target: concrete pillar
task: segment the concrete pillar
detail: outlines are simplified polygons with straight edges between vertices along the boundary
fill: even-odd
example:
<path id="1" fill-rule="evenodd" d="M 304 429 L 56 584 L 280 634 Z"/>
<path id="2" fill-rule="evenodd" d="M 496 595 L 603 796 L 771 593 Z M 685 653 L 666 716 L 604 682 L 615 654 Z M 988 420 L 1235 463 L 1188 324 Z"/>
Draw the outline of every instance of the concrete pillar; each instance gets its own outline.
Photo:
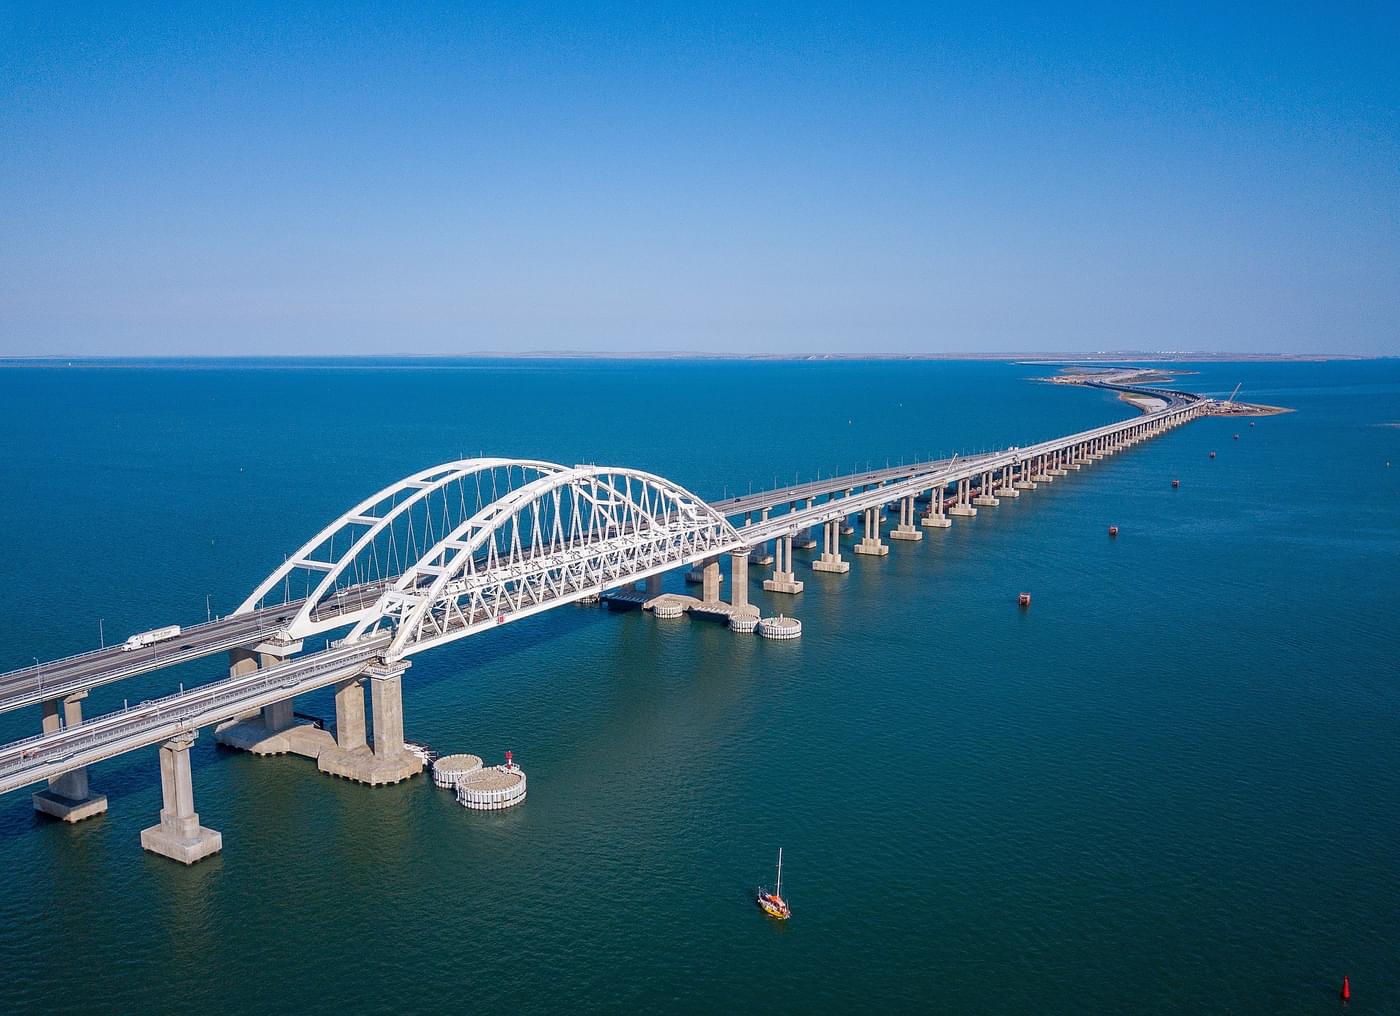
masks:
<path id="1" fill-rule="evenodd" d="M 242 715 L 234 720 L 219 724 L 214 731 L 215 740 L 220 744 L 261 755 L 280 754 L 294 752 L 314 758 L 329 740 L 299 728 L 295 722 L 293 697 L 265 705 L 261 710 Z M 230 677 L 246 676 L 281 663 L 302 649 L 302 641 L 282 642 L 270 641 L 255 647 L 235 647 L 229 651 Z"/>
<path id="2" fill-rule="evenodd" d="M 402 675 L 410 665 L 407 660 L 392 662 L 376 660 L 368 665 L 364 675 L 343 681 L 336 687 L 337 743 L 321 751 L 316 761 L 321 771 L 373 786 L 396 783 L 422 771 L 423 763 L 419 756 L 405 749 L 403 735 Z M 370 687 L 373 725 L 372 750 L 365 743 L 364 684 L 367 680 Z"/>
<path id="3" fill-rule="evenodd" d="M 840 551 L 840 519 L 835 519 L 823 524 L 823 551 L 820 558 L 812 563 L 813 571 L 842 574 L 849 571 L 851 565 L 842 559 Z"/>
<path id="4" fill-rule="evenodd" d="M 189 751 L 197 736 L 197 731 L 181 732 L 160 746 L 159 755 L 163 804 L 160 813 L 160 823 L 140 831 L 140 842 L 144 849 L 189 865 L 222 849 L 221 833 L 201 826 L 194 805 Z"/>
<path id="5" fill-rule="evenodd" d="M 345 751 L 365 750 L 367 746 L 367 734 L 364 687 L 365 679 L 362 675 L 338 683 L 335 695 L 336 727 L 336 742 L 338 747 Z"/>
<path id="6" fill-rule="evenodd" d="M 1002 467 L 1000 475 L 1000 483 L 996 489 L 996 494 L 1000 497 L 1019 497 L 1019 493 L 1014 484 L 1014 474 L 1015 464 L 1011 463 Z"/>
<path id="7" fill-rule="evenodd" d="M 654 597 L 658 595 L 662 592 L 662 575 L 660 573 L 649 576 L 646 580 L 645 592 L 650 597 Z"/>
<path id="8" fill-rule="evenodd" d="M 796 579 L 792 560 L 793 538 L 790 534 L 779 538 L 775 543 L 776 556 L 773 576 L 762 583 L 766 591 L 783 593 L 795 595 L 802 592 L 805 583 Z"/>
<path id="9" fill-rule="evenodd" d="M 704 562 L 702 570 L 702 592 L 701 601 L 707 603 L 720 602 L 720 586 L 722 579 L 718 558 L 713 558 Z"/>
<path id="10" fill-rule="evenodd" d="M 910 495 L 900 499 L 899 504 L 900 513 L 898 526 L 890 533 L 891 539 L 912 542 L 922 540 L 923 534 L 915 525 L 914 495 Z"/>
<path id="11" fill-rule="evenodd" d="M 376 758 L 381 760 L 397 758 L 403 751 L 403 710 L 401 676 L 404 668 L 384 667 L 370 670 L 371 705 L 373 720 L 373 751 Z"/>
<path id="12" fill-rule="evenodd" d="M 999 499 L 991 493 L 992 487 L 992 474 L 990 470 L 982 474 L 978 496 L 972 499 L 972 504 L 983 507 L 994 507 L 999 505 Z"/>
<path id="13" fill-rule="evenodd" d="M 921 525 L 927 528 L 948 528 L 952 525 L 951 520 L 945 515 L 945 487 L 937 486 L 930 490 L 930 505 L 928 513 L 921 519 Z"/>
<path id="14" fill-rule="evenodd" d="M 731 606 L 737 609 L 747 608 L 749 604 L 748 597 L 748 572 L 749 558 L 746 549 L 730 553 Z"/>
<path id="15" fill-rule="evenodd" d="M 853 548 L 855 553 L 870 556 L 886 556 L 889 552 L 889 548 L 881 541 L 880 530 L 881 507 L 877 506 L 864 510 L 864 536 L 861 542 Z"/>
<path id="16" fill-rule="evenodd" d="M 957 481 L 956 494 L 954 504 L 946 510 L 948 515 L 958 517 L 974 517 L 977 513 L 977 509 L 970 504 L 970 478 L 962 478 Z"/>
<path id="17" fill-rule="evenodd" d="M 90 789 L 86 767 L 78 767 L 49 780 L 49 788 L 31 794 L 32 805 L 35 810 L 69 823 L 74 823 L 108 811 L 108 801 L 105 794 L 93 794 Z M 86 690 L 66 696 L 63 700 L 49 700 L 42 703 L 42 732 L 47 735 L 64 728 L 73 728 L 82 725 L 81 701 L 87 696 Z"/>

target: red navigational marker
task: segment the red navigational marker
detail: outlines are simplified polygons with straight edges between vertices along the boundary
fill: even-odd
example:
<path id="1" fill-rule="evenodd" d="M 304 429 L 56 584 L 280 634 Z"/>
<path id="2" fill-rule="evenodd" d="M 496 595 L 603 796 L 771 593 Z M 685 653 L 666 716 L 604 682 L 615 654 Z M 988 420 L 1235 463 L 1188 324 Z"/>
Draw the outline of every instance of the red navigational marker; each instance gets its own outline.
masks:
<path id="1" fill-rule="evenodd" d="M 1111 525 L 1108 529 L 1108 533 L 1110 537 L 1117 537 L 1119 530 L 1116 525 Z"/>
<path id="2" fill-rule="evenodd" d="M 1344 975 L 1344 977 L 1340 995 L 1341 1000 L 1345 1002 L 1349 1000 L 1351 995 L 1348 976 Z"/>

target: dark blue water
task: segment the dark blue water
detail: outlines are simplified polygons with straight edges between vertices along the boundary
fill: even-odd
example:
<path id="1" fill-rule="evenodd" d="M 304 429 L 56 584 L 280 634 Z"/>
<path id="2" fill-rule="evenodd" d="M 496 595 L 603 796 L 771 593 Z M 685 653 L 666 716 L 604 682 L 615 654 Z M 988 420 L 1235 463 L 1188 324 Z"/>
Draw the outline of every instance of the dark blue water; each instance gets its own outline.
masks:
<path id="1" fill-rule="evenodd" d="M 750 596 L 804 620 L 805 638 L 785 645 L 736 636 L 718 626 L 569 607 L 416 658 L 404 684 L 407 734 L 447 751 L 516 752 L 530 775 L 530 800 L 499 816 L 465 812 L 424 780 L 374 790 L 323 776 L 302 758 L 259 759 L 216 749 L 206 731 L 194 749 L 196 801 L 203 823 L 224 832 L 224 853 L 189 869 L 139 851 L 138 834 L 160 808 L 154 748 L 92 769 L 111 811 L 74 828 L 34 817 L 24 792 L 0 800 L 0 1011 L 117 1012 L 234 1008 L 248 1012 L 666 1010 L 1333 1013 L 1342 973 L 1352 975 L 1354 1014 L 1400 1007 L 1400 743 L 1395 736 L 1400 695 L 1400 363 L 1386 362 L 1202 364 L 1181 386 L 1296 408 L 1256 422 L 1204 419 L 878 559 L 855 558 L 847 577 L 808 574 L 800 597 Z M 1108 394 L 1027 383 L 1044 369 L 991 363 L 366 363 L 351 367 L 215 364 L 0 370 L 0 669 L 85 649 L 151 626 L 230 611 L 287 552 L 361 496 L 410 471 L 466 453 L 626 464 L 660 473 L 709 497 L 911 457 L 1024 443 L 1133 414 Z M 89 713 L 220 674 L 212 661 L 94 692 Z M 760 917 L 748 897 L 782 844 L 793 920 L 784 927 Z M 33 711 L 0 717 L 6 741 L 38 728 Z M 328 696 L 312 695 L 297 708 L 330 716 Z"/>

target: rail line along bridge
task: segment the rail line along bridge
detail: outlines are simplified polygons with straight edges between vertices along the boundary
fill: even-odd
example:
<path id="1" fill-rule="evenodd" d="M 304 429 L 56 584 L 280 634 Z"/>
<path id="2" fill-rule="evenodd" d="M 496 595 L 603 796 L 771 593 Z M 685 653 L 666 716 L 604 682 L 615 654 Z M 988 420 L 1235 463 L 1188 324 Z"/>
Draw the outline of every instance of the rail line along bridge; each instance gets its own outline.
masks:
<path id="1" fill-rule="evenodd" d="M 402 676 L 415 654 L 566 604 L 622 593 L 649 602 L 684 602 L 692 611 L 730 619 L 737 631 L 758 612 L 748 601 L 750 564 L 773 565 L 764 589 L 794 595 L 804 588 L 793 560 L 794 545 L 821 546 L 811 569 L 835 575 L 849 571 L 842 544 L 857 516 L 863 527 L 854 554 L 889 554 L 881 529 L 886 507 L 898 509 L 890 540 L 918 541 L 926 528 L 941 528 L 1210 412 L 1213 403 L 1198 396 L 1159 388 L 1102 385 L 1156 400 L 1142 416 L 1024 447 L 843 475 L 709 503 L 666 478 L 634 469 L 499 458 L 464 459 L 422 470 L 377 492 L 330 523 L 270 574 L 229 617 L 184 629 L 172 640 L 136 647 L 110 647 L 0 675 L 0 712 L 39 705 L 40 733 L 0 747 L 0 794 L 47 783 L 32 796 L 36 809 L 70 822 L 106 811 L 107 799 L 89 786 L 87 766 L 138 749 L 158 744 L 163 800 L 158 823 L 142 831 L 143 847 L 189 864 L 222 848 L 222 833 L 202 827 L 194 809 L 189 749 L 201 729 L 212 728 L 220 742 L 262 754 L 295 752 L 315 759 L 321 770 L 372 785 L 396 782 L 421 771 L 422 760 L 403 746 Z M 85 720 L 81 702 L 94 687 L 222 652 L 230 656 L 228 677 Z M 294 720 L 293 698 L 328 685 L 335 688 L 335 734 Z M 662 596 L 660 576 L 684 567 L 701 587 L 697 598 Z M 730 560 L 729 600 L 721 598 L 723 558 Z"/>

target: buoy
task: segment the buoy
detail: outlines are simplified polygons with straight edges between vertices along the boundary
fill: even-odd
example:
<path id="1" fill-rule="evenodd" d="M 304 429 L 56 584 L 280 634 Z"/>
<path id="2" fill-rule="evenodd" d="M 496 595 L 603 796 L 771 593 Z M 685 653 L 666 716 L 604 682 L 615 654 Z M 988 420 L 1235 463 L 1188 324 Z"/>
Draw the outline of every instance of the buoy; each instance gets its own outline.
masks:
<path id="1" fill-rule="evenodd" d="M 1108 533 L 1110 537 L 1116 537 L 1119 531 L 1117 525 L 1113 525 L 1108 528 Z"/>
<path id="2" fill-rule="evenodd" d="M 1342 1001 L 1349 1001 L 1350 997 L 1349 977 L 1344 975 L 1343 983 L 1341 988 L 1340 997 Z"/>
<path id="3" fill-rule="evenodd" d="M 1171 482 L 1171 486 L 1175 489 L 1180 487 L 1180 483 L 1179 479 L 1173 479 Z"/>
<path id="4" fill-rule="evenodd" d="M 1212 450 L 1209 454 L 1210 459 L 1215 459 L 1216 457 L 1216 452 Z"/>
<path id="5" fill-rule="evenodd" d="M 1233 435 L 1233 439 L 1235 440 L 1239 440 L 1239 434 L 1237 433 Z"/>
<path id="6" fill-rule="evenodd" d="M 1031 600 L 1030 594 L 1022 591 L 1018 596 L 1018 605 L 1023 608 L 1029 607 Z"/>

